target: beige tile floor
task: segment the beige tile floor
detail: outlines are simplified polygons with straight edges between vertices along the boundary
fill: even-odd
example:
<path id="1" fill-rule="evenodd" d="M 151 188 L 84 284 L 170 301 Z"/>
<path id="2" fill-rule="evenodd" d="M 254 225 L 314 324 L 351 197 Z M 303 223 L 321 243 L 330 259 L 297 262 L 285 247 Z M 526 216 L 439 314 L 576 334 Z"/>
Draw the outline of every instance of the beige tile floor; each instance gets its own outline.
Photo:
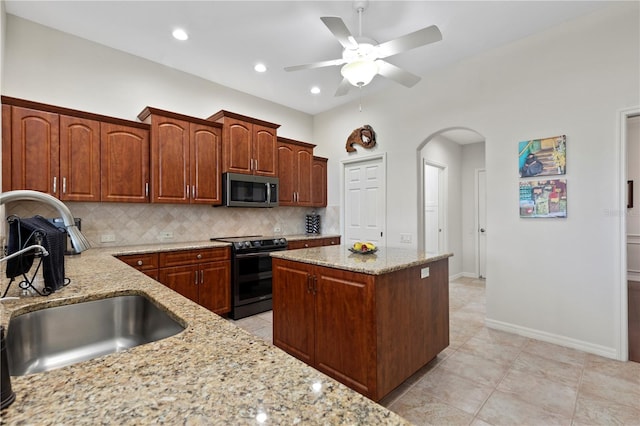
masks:
<path id="1" fill-rule="evenodd" d="M 640 425 L 640 363 L 616 361 L 575 350 L 484 327 L 485 307 L 484 281 L 467 278 L 462 278 L 450 283 L 450 346 L 435 359 L 382 400 L 381 404 L 417 425 L 572 425 L 576 426 L 599 425 Z M 272 342 L 272 316 L 270 311 L 234 322 L 238 325 L 266 341 Z"/>

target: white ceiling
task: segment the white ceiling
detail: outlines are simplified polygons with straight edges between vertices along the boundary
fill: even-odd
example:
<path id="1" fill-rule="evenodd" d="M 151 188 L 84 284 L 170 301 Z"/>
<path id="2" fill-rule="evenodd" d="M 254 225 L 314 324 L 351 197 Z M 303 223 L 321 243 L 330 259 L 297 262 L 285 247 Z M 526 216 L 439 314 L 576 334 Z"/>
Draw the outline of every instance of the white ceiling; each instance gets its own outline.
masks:
<path id="1" fill-rule="evenodd" d="M 316 114 L 358 98 L 358 89 L 353 88 L 346 97 L 333 97 L 340 80 L 340 66 L 285 73 L 284 67 L 341 57 L 342 47 L 320 20 L 321 16 L 340 16 L 354 35 L 358 35 L 358 17 L 351 1 L 40 1 L 6 0 L 6 12 L 203 78 L 311 114 Z M 384 42 L 433 24 L 439 27 L 443 35 L 442 41 L 387 58 L 392 63 L 422 77 L 435 68 L 445 66 L 485 50 L 502 45 L 606 6 L 610 1 L 586 2 L 578 1 L 371 1 L 362 17 L 363 35 Z M 395 87 L 399 90 L 412 90 L 377 76 L 372 83 L 362 89 L 363 96 L 388 87 Z M 171 33 L 175 27 L 182 27 L 191 35 L 188 41 L 180 42 L 172 38 Z M 269 70 L 259 75 L 253 69 L 255 62 L 264 62 Z M 319 86 L 323 92 L 313 96 L 309 91 L 312 86 Z"/>

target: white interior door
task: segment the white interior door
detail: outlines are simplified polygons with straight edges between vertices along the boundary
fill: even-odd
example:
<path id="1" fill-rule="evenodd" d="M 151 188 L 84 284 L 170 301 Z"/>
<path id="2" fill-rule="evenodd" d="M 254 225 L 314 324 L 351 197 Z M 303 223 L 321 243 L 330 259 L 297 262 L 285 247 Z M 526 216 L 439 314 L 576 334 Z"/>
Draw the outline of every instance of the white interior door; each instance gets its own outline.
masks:
<path id="1" fill-rule="evenodd" d="M 350 245 L 358 241 L 367 241 L 384 247 L 386 239 L 385 233 L 386 215 L 385 207 L 386 203 L 386 181 L 384 156 L 358 161 L 343 162 L 344 174 L 344 244 Z"/>
<path id="2" fill-rule="evenodd" d="M 486 219 L 486 171 L 483 169 L 477 171 L 477 215 L 478 221 L 477 225 L 478 247 L 477 251 L 478 267 L 478 274 L 480 278 L 486 278 L 486 240 L 487 236 Z"/>
<path id="3" fill-rule="evenodd" d="M 443 168 L 426 163 L 424 165 L 424 213 L 425 235 L 425 252 L 431 254 L 441 253 L 443 250 L 443 205 L 442 198 L 443 194 L 442 189 L 442 178 Z"/>

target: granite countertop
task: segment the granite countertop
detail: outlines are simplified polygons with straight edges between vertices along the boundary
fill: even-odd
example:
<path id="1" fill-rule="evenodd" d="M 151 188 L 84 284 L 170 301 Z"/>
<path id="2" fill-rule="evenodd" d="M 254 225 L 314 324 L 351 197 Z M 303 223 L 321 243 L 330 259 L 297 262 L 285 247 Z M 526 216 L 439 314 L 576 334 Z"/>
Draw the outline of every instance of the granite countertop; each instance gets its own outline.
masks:
<path id="1" fill-rule="evenodd" d="M 426 254 L 416 249 L 387 248 L 381 247 L 374 253 L 361 254 L 350 252 L 348 246 L 341 245 L 339 246 L 326 246 L 296 250 L 272 252 L 272 257 L 356 272 L 374 275 L 379 275 L 447 258 L 454 255 L 450 253 L 446 253 L 435 255 Z"/>
<path id="2" fill-rule="evenodd" d="M 113 254 L 132 254 L 153 251 L 225 246 L 224 243 L 206 242 L 94 249 L 66 258 L 66 275 L 72 280 L 68 286 L 47 297 L 28 297 L 0 302 L 0 323 L 6 327 L 11 316 L 51 306 L 79 302 L 124 294 L 143 294 L 174 315 L 186 328 L 183 332 L 165 339 L 48 372 L 10 378 L 17 400 L 0 413 L 0 423 L 5 424 L 144 424 L 152 423 L 241 425 L 246 424 L 314 424 L 359 424 L 394 425 L 410 424 L 397 415 L 218 316 L 114 258 Z M 2 291 L 8 280 L 2 279 Z"/>

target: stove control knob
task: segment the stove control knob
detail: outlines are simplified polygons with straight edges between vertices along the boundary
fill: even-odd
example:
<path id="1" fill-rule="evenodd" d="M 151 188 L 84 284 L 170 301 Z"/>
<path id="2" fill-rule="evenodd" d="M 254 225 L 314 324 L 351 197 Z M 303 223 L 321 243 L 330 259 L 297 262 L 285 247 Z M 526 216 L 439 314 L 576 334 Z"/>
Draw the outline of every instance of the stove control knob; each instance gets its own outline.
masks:
<path id="1" fill-rule="evenodd" d="M 243 243 L 245 248 L 250 248 L 251 246 L 251 242 L 247 241 L 246 241 Z"/>
<path id="2" fill-rule="evenodd" d="M 260 247 L 261 245 L 261 241 L 259 241 L 257 240 L 253 242 L 254 247 Z"/>
<path id="3" fill-rule="evenodd" d="M 286 240 L 287 239 L 281 238 L 279 241 L 280 244 L 285 245 L 287 243 Z"/>

